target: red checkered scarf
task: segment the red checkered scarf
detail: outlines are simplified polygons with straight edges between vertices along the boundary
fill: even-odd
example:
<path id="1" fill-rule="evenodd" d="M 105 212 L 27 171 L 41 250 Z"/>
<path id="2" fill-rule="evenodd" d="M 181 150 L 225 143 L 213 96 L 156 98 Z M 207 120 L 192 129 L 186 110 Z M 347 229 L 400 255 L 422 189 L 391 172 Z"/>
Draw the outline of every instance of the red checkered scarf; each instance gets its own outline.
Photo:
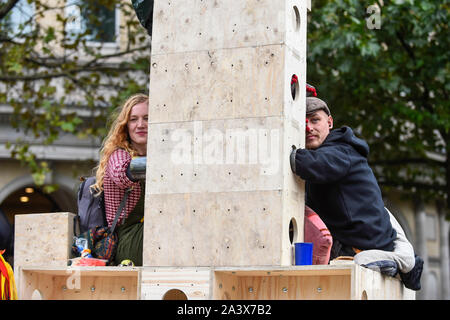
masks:
<path id="1" fill-rule="evenodd" d="M 103 182 L 105 207 L 106 217 L 108 226 L 111 226 L 116 214 L 118 208 L 127 188 L 133 187 L 132 191 L 129 195 L 125 208 L 122 212 L 118 221 L 118 225 L 122 224 L 136 205 L 139 199 L 141 192 L 141 188 L 139 182 L 133 182 L 127 177 L 126 172 L 128 166 L 132 159 L 129 153 L 122 149 L 116 149 L 111 155 L 108 161 Z"/>

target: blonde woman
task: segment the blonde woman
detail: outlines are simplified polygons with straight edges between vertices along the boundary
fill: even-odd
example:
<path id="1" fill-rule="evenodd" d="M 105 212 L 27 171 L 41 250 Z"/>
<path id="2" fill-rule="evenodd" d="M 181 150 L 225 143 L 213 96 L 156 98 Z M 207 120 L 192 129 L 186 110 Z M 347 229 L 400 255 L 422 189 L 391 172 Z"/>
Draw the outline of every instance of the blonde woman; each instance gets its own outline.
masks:
<path id="1" fill-rule="evenodd" d="M 105 210 L 108 227 L 112 225 L 117 210 L 126 190 L 131 187 L 132 191 L 129 195 L 125 207 L 120 216 L 116 228 L 119 240 L 115 261 L 116 265 L 127 259 L 131 260 L 137 266 L 142 265 L 142 249 L 143 229 L 145 182 L 141 181 L 134 181 L 129 173 L 129 166 L 133 157 L 146 156 L 147 147 L 148 119 L 148 96 L 141 94 L 137 94 L 130 97 L 119 110 L 100 151 L 100 159 L 96 174 L 96 184 L 92 186 L 96 193 L 103 191 L 104 195 Z"/>

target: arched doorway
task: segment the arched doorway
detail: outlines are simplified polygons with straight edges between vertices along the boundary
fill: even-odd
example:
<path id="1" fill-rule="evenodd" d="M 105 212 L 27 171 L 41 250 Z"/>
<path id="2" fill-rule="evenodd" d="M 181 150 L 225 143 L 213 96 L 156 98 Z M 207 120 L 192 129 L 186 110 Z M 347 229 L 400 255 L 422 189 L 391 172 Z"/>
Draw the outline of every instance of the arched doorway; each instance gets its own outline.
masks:
<path id="1" fill-rule="evenodd" d="M 13 192 L 0 204 L 0 208 L 5 214 L 11 224 L 14 224 L 14 215 L 19 214 L 42 213 L 57 212 L 62 211 L 54 199 L 54 196 L 44 193 L 41 188 L 39 188 L 33 185 L 29 185 L 18 189 Z"/>
<path id="2" fill-rule="evenodd" d="M 0 204 L 0 235 L 1 245 L 5 247 L 0 249 L 6 249 L 4 257 L 13 267 L 14 247 L 14 227 L 15 215 L 20 214 L 50 213 L 53 212 L 76 212 L 76 196 L 71 192 L 62 187 L 56 191 L 50 194 L 46 193 L 40 188 L 31 183 L 19 187 L 15 186 L 15 189 L 7 188 L 2 189 L 3 199 Z"/>

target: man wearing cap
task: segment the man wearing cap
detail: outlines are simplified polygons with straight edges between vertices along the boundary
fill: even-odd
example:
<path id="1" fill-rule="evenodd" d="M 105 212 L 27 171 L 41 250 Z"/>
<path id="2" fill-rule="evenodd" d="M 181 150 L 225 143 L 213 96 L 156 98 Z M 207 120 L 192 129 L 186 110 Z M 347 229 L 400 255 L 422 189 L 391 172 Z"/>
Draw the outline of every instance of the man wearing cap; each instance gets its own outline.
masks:
<path id="1" fill-rule="evenodd" d="M 415 262 L 414 251 L 397 221 L 384 206 L 380 189 L 367 160 L 369 148 L 365 141 L 355 136 L 351 128 L 346 126 L 333 130 L 333 120 L 328 105 L 322 100 L 315 97 L 306 97 L 306 149 L 293 149 L 290 158 L 292 171 L 306 181 L 306 205 L 316 212 L 327 226 L 333 237 L 333 243 L 330 260 L 340 256 L 353 256 L 355 263 L 395 276 L 399 270 L 406 286 L 418 290 L 421 271 L 421 264 Z M 417 265 L 414 275 L 410 274 Z M 412 281 L 406 277 L 415 277 Z"/>

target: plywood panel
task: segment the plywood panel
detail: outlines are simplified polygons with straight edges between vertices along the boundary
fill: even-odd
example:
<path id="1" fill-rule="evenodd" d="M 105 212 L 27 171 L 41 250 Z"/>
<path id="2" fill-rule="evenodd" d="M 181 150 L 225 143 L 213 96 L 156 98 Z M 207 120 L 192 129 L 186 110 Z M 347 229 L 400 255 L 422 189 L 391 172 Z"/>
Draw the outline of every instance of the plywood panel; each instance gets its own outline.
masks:
<path id="1" fill-rule="evenodd" d="M 349 299 L 350 295 L 350 275 L 343 275 L 341 276 L 313 276 L 301 277 L 291 276 L 277 277 L 273 276 L 265 277 L 239 277 L 239 284 L 240 292 L 239 297 L 245 300 L 313 300 L 332 299 L 334 300 Z"/>
<path id="2" fill-rule="evenodd" d="M 21 283 L 19 292 L 20 298 L 25 300 L 34 299 L 36 295 L 35 291 L 39 292 L 40 299 L 45 300 L 133 300 L 139 299 L 139 285 L 140 279 L 138 270 L 120 270 L 120 268 L 112 268 L 99 271 L 81 268 L 53 269 L 48 268 L 21 269 Z"/>
<path id="3" fill-rule="evenodd" d="M 283 91 L 290 89 L 290 78 L 284 75 L 285 46 L 281 45 L 259 47 L 228 49 L 200 52 L 187 52 L 156 56 L 152 56 L 150 90 L 149 119 L 150 123 L 158 122 L 203 120 L 233 118 L 269 116 L 281 116 L 283 108 Z"/>
<path id="4" fill-rule="evenodd" d="M 73 223 L 74 213 L 60 212 L 58 213 L 27 214 L 15 215 L 14 263 L 15 279 L 18 286 L 20 286 L 20 275 L 17 268 L 21 267 L 34 265 L 59 266 L 67 266 L 68 259 L 71 258 L 71 246 L 73 239 Z"/>
<path id="5" fill-rule="evenodd" d="M 144 240 L 144 266 L 221 266 L 288 265 L 292 264 L 292 242 L 303 241 L 304 184 L 290 171 L 289 156 L 292 144 L 301 147 L 304 143 L 304 128 L 306 61 L 306 1 L 203 1 L 191 0 L 186 3 L 155 1 L 151 67 L 149 129 Z M 295 98 L 291 93 L 291 79 L 294 74 L 300 79 Z M 294 217 L 297 230 L 294 239 L 289 239 L 289 224 Z M 232 145 L 244 141 L 237 148 Z"/>
<path id="6" fill-rule="evenodd" d="M 250 192 L 199 193 L 183 194 L 148 195 L 144 229 L 144 249 L 143 258 L 144 266 L 201 266 L 276 265 L 281 264 L 281 237 L 290 237 L 287 233 L 282 236 L 282 220 L 280 216 L 281 196 L 281 191 L 257 191 Z"/>
<path id="7" fill-rule="evenodd" d="M 207 299 L 211 299 L 211 268 L 206 268 L 144 268 L 142 272 L 141 293 L 142 300 L 155 300 L 168 299 L 167 295 L 170 291 L 179 290 L 190 300 Z"/>
<path id="8" fill-rule="evenodd" d="M 66 266 L 67 262 L 70 257 L 70 248 L 73 238 L 73 221 L 74 213 L 61 212 L 59 213 L 27 214 L 15 216 L 15 237 L 14 264 L 19 266 L 36 265 L 59 266 Z"/>
<path id="9" fill-rule="evenodd" d="M 306 1 L 293 0 L 283 1 L 261 0 L 217 0 L 213 1 L 195 0 L 183 1 L 182 6 L 177 6 L 176 2 L 170 1 L 155 1 L 153 24 L 152 53 L 156 54 L 185 51 L 195 51 L 222 48 L 249 47 L 251 46 L 284 43 L 295 45 L 302 40 L 302 30 L 306 29 L 306 10 L 302 10 L 306 5 Z M 294 10 L 294 5 L 298 6 L 300 15 L 304 13 L 300 22 Z"/>
<path id="10" fill-rule="evenodd" d="M 228 294 L 232 288 L 230 299 L 259 300 L 310 300 L 333 299 L 349 299 L 351 291 L 351 276 L 353 269 L 344 267 L 318 266 L 306 266 L 296 267 L 286 267 L 281 269 L 271 268 L 249 268 L 237 269 L 216 268 L 214 273 L 215 281 L 215 286 L 214 297 L 218 299 L 222 296 Z"/>
<path id="11" fill-rule="evenodd" d="M 355 270 L 353 274 L 351 299 L 360 300 L 379 300 L 386 299 L 399 300 L 397 299 L 411 300 L 415 300 L 415 291 L 405 288 L 399 278 L 384 276 L 379 272 L 370 270 L 366 268 L 360 267 L 355 265 Z"/>
<path id="12" fill-rule="evenodd" d="M 224 192 L 266 190 L 279 190 L 283 188 L 283 166 L 289 155 L 284 156 L 284 150 L 290 150 L 291 144 L 283 145 L 284 136 L 283 119 L 278 117 L 218 120 L 176 123 L 154 124 L 150 126 L 148 146 L 152 152 L 147 161 L 147 194 L 158 194 L 208 192 Z"/>
<path id="13" fill-rule="evenodd" d="M 348 265 L 315 265 L 293 266 L 269 266 L 271 267 L 264 266 L 260 267 L 256 266 L 250 267 L 215 267 L 214 271 L 221 274 L 225 274 L 234 275 L 240 277 L 244 277 L 251 276 L 249 277 L 276 276 L 330 276 L 351 275 L 353 271 L 353 265 L 346 264 Z"/>
<path id="14" fill-rule="evenodd" d="M 415 292 L 404 287 L 399 279 L 383 275 L 378 272 L 353 264 L 345 265 L 297 266 L 276 268 L 264 267 L 257 268 L 253 267 L 245 268 L 214 268 L 214 298 L 219 300 L 223 297 L 240 300 L 244 299 L 255 300 L 267 299 L 296 300 L 320 300 L 324 299 L 339 300 L 346 300 L 350 299 L 359 300 L 403 300 L 415 299 Z"/>

